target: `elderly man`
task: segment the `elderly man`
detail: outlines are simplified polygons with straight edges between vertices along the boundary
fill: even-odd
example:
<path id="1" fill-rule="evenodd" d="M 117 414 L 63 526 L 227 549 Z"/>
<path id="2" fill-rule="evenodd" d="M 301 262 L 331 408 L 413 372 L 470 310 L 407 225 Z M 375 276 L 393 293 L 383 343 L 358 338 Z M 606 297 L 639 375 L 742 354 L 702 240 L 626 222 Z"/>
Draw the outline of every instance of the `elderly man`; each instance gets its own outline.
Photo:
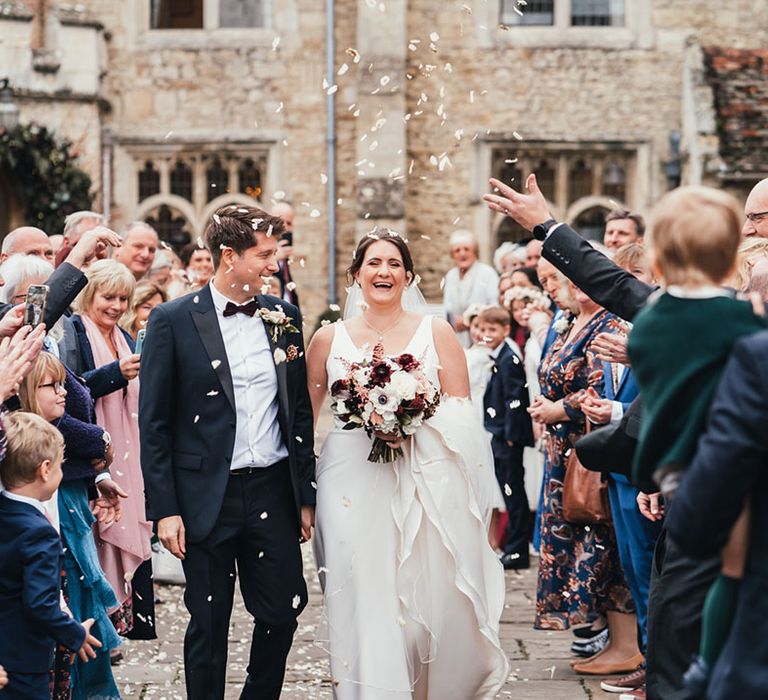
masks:
<path id="1" fill-rule="evenodd" d="M 85 233 L 97 227 L 107 225 L 103 215 L 93 211 L 83 210 L 72 213 L 66 217 L 63 232 L 61 245 L 56 253 L 55 266 L 57 267 L 66 260 L 69 254 L 80 239 Z M 103 248 L 97 252 L 96 257 L 103 258 L 107 256 L 107 250 Z"/>
<path id="2" fill-rule="evenodd" d="M 137 281 L 144 277 L 150 270 L 159 244 L 159 237 L 155 229 L 145 222 L 138 221 L 128 225 L 123 236 L 123 245 L 113 253 L 113 259 L 124 264 L 132 273 Z"/>
<path id="3" fill-rule="evenodd" d="M 13 254 L 36 255 L 42 257 L 49 262 L 53 263 L 53 249 L 48 235 L 40 229 L 32 226 L 23 226 L 10 231 L 3 240 L 0 256 L 0 265 Z"/>
<path id="4" fill-rule="evenodd" d="M 603 243 L 612 252 L 629 243 L 642 243 L 645 230 L 645 224 L 642 217 L 625 209 L 614 209 L 607 214 L 605 218 L 606 225 Z"/>
<path id="5" fill-rule="evenodd" d="M 768 238 L 768 177 L 757 183 L 750 192 L 745 203 L 745 222 L 742 229 L 743 236 L 755 236 Z"/>
<path id="6" fill-rule="evenodd" d="M 456 331 L 458 339 L 464 347 L 471 347 L 471 341 L 466 323 L 463 318 L 464 313 L 470 305 L 475 304 L 490 306 L 498 304 L 499 276 L 491 266 L 478 261 L 478 244 L 474 235 L 468 230 L 457 230 L 450 236 L 450 246 L 451 256 L 456 264 L 445 276 L 444 285 L 444 305 L 448 320 Z"/>

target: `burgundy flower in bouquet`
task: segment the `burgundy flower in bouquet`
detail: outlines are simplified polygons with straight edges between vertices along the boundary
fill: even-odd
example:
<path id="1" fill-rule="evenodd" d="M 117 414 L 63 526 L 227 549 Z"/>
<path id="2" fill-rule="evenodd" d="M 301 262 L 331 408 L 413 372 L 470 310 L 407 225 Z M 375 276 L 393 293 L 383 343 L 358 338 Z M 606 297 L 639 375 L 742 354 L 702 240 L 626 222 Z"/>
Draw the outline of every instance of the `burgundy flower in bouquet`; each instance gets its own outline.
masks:
<path id="1" fill-rule="evenodd" d="M 374 441 L 368 459 L 372 462 L 392 462 L 404 453 L 400 447 L 395 448 L 374 434 L 385 434 L 403 438 L 413 434 L 419 426 L 433 415 L 440 401 L 440 396 L 436 387 L 425 375 L 422 363 L 408 352 L 397 356 L 385 356 L 382 344 L 377 344 L 369 357 L 360 362 L 345 362 L 347 372 L 345 377 L 334 382 L 330 390 L 333 401 L 331 407 L 333 413 L 342 423 L 345 430 L 363 428 Z"/>

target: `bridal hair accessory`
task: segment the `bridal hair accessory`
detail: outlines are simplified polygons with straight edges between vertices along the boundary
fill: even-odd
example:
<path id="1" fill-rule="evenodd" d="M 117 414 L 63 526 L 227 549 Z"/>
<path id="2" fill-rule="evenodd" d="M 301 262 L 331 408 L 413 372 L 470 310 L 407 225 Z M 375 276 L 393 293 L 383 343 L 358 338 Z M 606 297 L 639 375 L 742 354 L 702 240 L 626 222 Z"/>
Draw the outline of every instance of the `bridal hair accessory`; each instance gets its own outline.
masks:
<path id="1" fill-rule="evenodd" d="M 505 292 L 503 302 L 505 307 L 511 309 L 512 302 L 522 300 L 544 309 L 549 309 L 551 305 L 549 297 L 538 289 L 531 287 L 517 285 L 512 287 Z"/>
<path id="2" fill-rule="evenodd" d="M 440 393 L 425 375 L 422 363 L 409 353 L 403 353 L 397 356 L 386 356 L 382 344 L 378 342 L 374 347 L 372 353 L 360 362 L 343 361 L 346 369 L 346 375 L 332 384 L 330 390 L 332 400 L 331 409 L 336 418 L 342 422 L 344 431 L 362 427 L 373 442 L 367 461 L 378 463 L 391 463 L 404 454 L 401 448 L 392 446 L 375 434 L 386 434 L 396 438 L 404 438 L 410 435 L 435 413 L 440 401 Z"/>
<path id="3" fill-rule="evenodd" d="M 298 333 L 299 329 L 292 323 L 293 319 L 287 316 L 280 305 L 277 305 L 274 310 L 259 307 L 258 314 L 268 328 L 269 335 L 275 344 L 278 340 L 284 333 Z"/>

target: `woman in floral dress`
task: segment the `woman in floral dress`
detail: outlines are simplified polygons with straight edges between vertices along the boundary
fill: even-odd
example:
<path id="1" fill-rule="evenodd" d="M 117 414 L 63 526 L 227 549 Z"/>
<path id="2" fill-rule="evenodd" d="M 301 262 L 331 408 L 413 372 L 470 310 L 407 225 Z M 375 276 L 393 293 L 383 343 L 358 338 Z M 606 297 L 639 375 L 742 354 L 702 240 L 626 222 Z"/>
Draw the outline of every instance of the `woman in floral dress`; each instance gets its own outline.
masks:
<path id="1" fill-rule="evenodd" d="M 576 440 L 585 433 L 586 421 L 579 405 L 589 391 L 601 395 L 603 384 L 602 363 L 591 349 L 592 341 L 600 332 L 615 332 L 617 320 L 573 285 L 568 283 L 575 312 L 566 328 L 552 345 L 540 366 L 539 375 L 542 392 L 530 408 L 532 418 L 546 425 L 546 446 L 542 508 L 540 560 L 537 590 L 535 629 L 561 630 L 590 621 L 598 615 L 608 616 L 611 644 L 594 661 L 582 664 L 577 670 L 589 674 L 594 663 L 596 672 L 604 673 L 606 665 L 615 673 L 634 670 L 642 660 L 636 642 L 636 620 L 634 605 L 621 568 L 612 524 L 584 526 L 567 522 L 563 517 L 562 488 L 566 467 L 566 457 Z"/>

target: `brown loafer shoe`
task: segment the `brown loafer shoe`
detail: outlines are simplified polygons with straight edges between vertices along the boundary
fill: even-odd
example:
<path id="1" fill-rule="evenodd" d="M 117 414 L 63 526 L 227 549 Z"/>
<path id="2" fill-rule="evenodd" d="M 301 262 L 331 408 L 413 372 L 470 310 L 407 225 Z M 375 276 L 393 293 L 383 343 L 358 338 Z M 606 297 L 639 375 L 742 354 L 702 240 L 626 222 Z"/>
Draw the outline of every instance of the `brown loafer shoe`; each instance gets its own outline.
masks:
<path id="1" fill-rule="evenodd" d="M 641 688 L 645 685 L 646 675 L 646 671 L 643 666 L 637 670 L 616 680 L 605 680 L 601 682 L 601 689 L 610 693 L 624 693 L 631 690 Z"/>
<path id="2" fill-rule="evenodd" d="M 644 663 L 644 656 L 639 653 L 634 656 L 622 662 L 612 663 L 602 662 L 596 659 L 595 662 L 575 665 L 573 669 L 576 673 L 584 675 L 600 675 L 605 676 L 619 674 L 627 674 L 639 668 Z"/>

